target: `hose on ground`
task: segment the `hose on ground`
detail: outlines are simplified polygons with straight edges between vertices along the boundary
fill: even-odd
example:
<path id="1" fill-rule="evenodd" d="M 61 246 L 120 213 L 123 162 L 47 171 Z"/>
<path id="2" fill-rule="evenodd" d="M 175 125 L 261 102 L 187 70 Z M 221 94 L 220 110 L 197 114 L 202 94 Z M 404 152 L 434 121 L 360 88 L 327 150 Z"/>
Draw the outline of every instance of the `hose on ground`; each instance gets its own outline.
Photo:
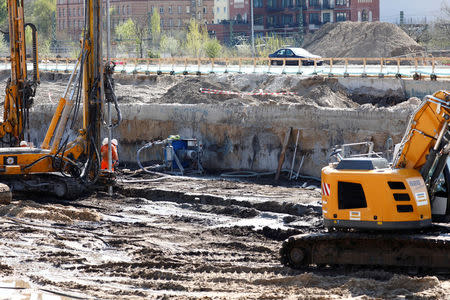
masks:
<path id="1" fill-rule="evenodd" d="M 147 143 L 139 149 L 138 148 L 137 155 L 137 162 L 140 168 L 145 172 L 151 174 L 158 174 L 158 172 L 156 172 L 148 171 L 142 164 L 140 158 L 140 153 L 144 150 L 149 149 L 155 145 L 159 145 L 164 144 L 168 141 L 165 140 L 161 140 L 163 141 L 156 141 Z"/>

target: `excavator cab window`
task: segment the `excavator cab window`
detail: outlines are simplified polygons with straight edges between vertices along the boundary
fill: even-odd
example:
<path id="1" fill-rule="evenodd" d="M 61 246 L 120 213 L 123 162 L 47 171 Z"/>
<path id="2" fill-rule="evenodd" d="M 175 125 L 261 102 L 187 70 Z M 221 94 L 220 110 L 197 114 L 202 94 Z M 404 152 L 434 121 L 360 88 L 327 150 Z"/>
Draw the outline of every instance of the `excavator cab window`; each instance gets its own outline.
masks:
<path id="1" fill-rule="evenodd" d="M 361 184 L 357 183 L 338 181 L 338 209 L 347 209 L 366 208 L 367 206 L 365 195 Z"/>
<path id="2" fill-rule="evenodd" d="M 431 201 L 432 209 L 433 219 L 437 221 L 450 215 L 450 172 L 449 168 L 450 158 L 449 158 L 443 172 L 439 175 L 436 186 L 434 194 Z"/>

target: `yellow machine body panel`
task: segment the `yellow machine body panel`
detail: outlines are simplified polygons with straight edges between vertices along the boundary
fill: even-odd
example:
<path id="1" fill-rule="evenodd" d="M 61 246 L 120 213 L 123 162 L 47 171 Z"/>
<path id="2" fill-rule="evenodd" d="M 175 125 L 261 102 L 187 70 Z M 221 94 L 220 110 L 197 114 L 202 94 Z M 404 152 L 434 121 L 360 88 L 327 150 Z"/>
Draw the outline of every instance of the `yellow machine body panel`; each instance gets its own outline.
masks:
<path id="1" fill-rule="evenodd" d="M 413 169 L 393 169 L 389 168 L 369 170 L 339 170 L 332 166 L 322 168 L 322 204 L 325 227 L 332 228 L 385 229 L 391 230 L 428 227 L 431 223 L 431 211 L 430 202 L 425 184 L 419 172 Z"/>
<path id="2" fill-rule="evenodd" d="M 406 168 L 419 170 L 425 163 L 428 155 L 430 151 L 434 146 L 439 136 L 440 132 L 444 132 L 447 128 L 447 124 L 446 115 L 448 114 L 448 110 L 442 102 L 434 101 L 424 101 L 417 112 L 415 112 L 410 121 L 410 125 L 402 141 L 404 144 L 398 159 L 394 165 L 397 168 Z M 437 100 L 443 100 L 448 98 L 445 91 L 438 91 L 432 96 Z"/>

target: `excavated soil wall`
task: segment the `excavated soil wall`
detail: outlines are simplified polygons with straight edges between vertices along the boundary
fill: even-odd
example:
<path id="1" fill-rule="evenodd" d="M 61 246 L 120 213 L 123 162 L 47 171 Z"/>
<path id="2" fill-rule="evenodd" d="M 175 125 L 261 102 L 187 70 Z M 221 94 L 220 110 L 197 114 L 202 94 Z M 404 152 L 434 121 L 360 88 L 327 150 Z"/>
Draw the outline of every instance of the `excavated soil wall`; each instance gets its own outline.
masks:
<path id="1" fill-rule="evenodd" d="M 216 169 L 241 169 L 259 171 L 272 171 L 276 170 L 285 134 L 288 127 L 300 130 L 297 157 L 297 165 L 303 155 L 305 158 L 301 173 L 320 177 L 320 169 L 326 164 L 331 147 L 338 144 L 371 140 L 375 142 L 376 150 L 383 150 L 386 141 L 390 136 L 396 141 L 400 140 L 406 125 L 408 113 L 386 109 L 361 111 L 328 109 L 295 105 L 254 106 L 250 107 L 224 107 L 200 104 L 128 104 L 121 107 L 124 120 L 117 130 L 115 136 L 120 142 L 120 160 L 124 163 L 136 163 L 136 150 L 150 140 L 163 139 L 172 134 L 179 134 L 184 137 L 195 137 L 201 141 L 204 146 L 203 164 L 205 168 Z M 34 119 L 32 140 L 40 140 L 39 136 L 46 130 L 54 106 L 50 105 L 36 106 L 34 114 L 40 115 L 38 119 Z M 284 167 L 290 168 L 297 131 L 294 129 L 290 139 Z M 143 155 L 143 161 L 150 159 L 148 155 Z"/>
<path id="2" fill-rule="evenodd" d="M 119 141 L 119 153 L 122 166 L 136 166 L 136 151 L 147 142 L 166 138 L 176 133 L 186 138 L 196 138 L 204 145 L 203 166 L 208 169 L 222 169 L 265 171 L 276 171 L 284 137 L 288 128 L 294 128 L 289 141 L 283 168 L 290 168 L 298 129 L 300 133 L 295 168 L 297 170 L 300 160 L 304 157 L 301 173 L 320 177 L 320 169 L 327 164 L 332 147 L 339 144 L 373 140 L 376 151 L 384 151 L 386 142 L 390 136 L 394 142 L 399 142 L 406 126 L 408 117 L 419 101 L 414 99 L 392 106 L 375 107 L 372 103 L 391 97 L 393 104 L 406 100 L 411 95 L 406 92 L 415 89 L 428 95 L 431 83 L 382 79 L 363 79 L 359 78 L 337 79 L 310 78 L 303 79 L 293 76 L 254 76 L 252 82 L 262 81 L 260 86 L 266 90 L 276 90 L 268 87 L 267 82 L 274 86 L 281 86 L 281 90 L 297 91 L 299 96 L 273 97 L 262 97 L 207 95 L 199 93 L 199 87 L 215 84 L 214 88 L 224 88 L 245 91 L 244 81 L 249 79 L 245 75 L 224 77 L 159 77 L 118 79 L 117 92 L 124 121 L 113 133 Z M 40 91 L 45 91 L 43 96 L 39 96 L 31 112 L 31 139 L 37 146 L 42 141 L 56 106 L 55 98 L 52 105 L 47 100 L 64 90 L 63 80 L 54 82 L 50 81 L 47 88 L 41 84 Z M 142 154 L 143 162 L 162 158 L 149 151 Z M 433 83 L 433 88 L 445 87 L 445 82 Z M 248 90 L 258 90 L 258 85 Z"/>

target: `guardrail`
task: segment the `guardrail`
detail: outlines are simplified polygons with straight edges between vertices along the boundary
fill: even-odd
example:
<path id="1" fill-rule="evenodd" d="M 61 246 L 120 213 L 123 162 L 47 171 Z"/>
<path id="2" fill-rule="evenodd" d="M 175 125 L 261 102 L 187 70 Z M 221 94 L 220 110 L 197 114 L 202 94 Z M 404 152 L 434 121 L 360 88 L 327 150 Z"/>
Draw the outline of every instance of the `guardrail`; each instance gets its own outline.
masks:
<path id="1" fill-rule="evenodd" d="M 450 57 L 382 58 L 323 58 L 317 59 L 277 58 L 189 58 L 114 58 L 113 60 L 116 64 L 115 73 L 148 74 L 181 74 L 186 75 L 190 74 L 225 73 L 255 73 L 278 74 L 295 74 L 307 76 L 320 75 L 331 77 L 337 76 L 346 77 L 356 76 L 365 77 L 384 77 L 411 78 L 415 80 L 426 79 L 436 80 L 440 78 L 450 78 Z M 40 69 L 55 72 L 70 72 L 74 68 L 76 60 L 69 58 L 45 58 L 40 60 Z M 0 69 L 9 69 L 9 58 L 0 58 L 3 63 Z"/>

